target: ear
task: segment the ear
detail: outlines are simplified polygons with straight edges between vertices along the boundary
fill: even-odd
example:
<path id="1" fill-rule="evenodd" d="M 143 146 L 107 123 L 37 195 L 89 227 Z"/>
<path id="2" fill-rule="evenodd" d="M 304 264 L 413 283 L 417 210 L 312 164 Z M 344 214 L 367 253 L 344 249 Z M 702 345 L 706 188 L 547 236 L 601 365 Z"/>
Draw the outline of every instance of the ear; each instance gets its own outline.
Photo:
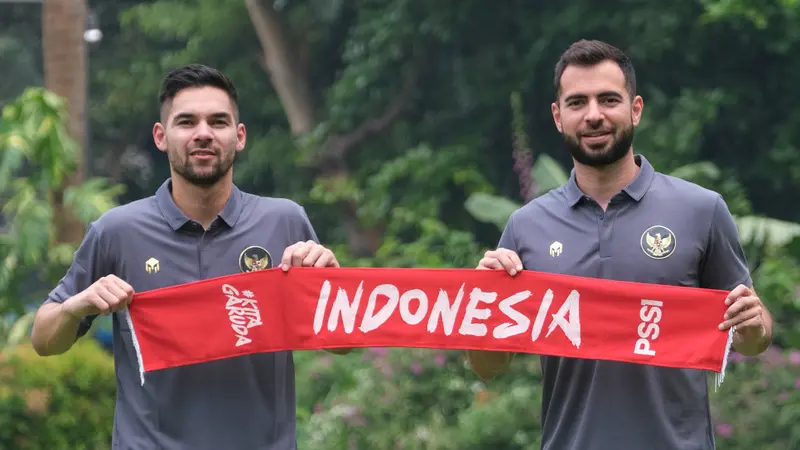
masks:
<path id="1" fill-rule="evenodd" d="M 632 123 L 634 126 L 638 126 L 642 115 L 643 109 L 643 101 L 642 97 L 637 95 L 633 100 L 631 108 Z"/>
<path id="2" fill-rule="evenodd" d="M 159 150 L 163 152 L 166 152 L 168 148 L 166 135 L 165 128 L 159 121 L 153 127 L 153 138 L 156 145 Z"/>
<path id="3" fill-rule="evenodd" d="M 560 109 L 557 103 L 555 103 L 555 102 L 551 104 L 551 110 L 554 122 L 557 129 L 560 133 L 563 133 L 563 129 L 562 127 L 561 120 Z"/>
<path id="4" fill-rule="evenodd" d="M 246 130 L 245 125 L 241 123 L 237 125 L 237 139 L 236 152 L 241 151 L 245 148 L 246 142 Z"/>

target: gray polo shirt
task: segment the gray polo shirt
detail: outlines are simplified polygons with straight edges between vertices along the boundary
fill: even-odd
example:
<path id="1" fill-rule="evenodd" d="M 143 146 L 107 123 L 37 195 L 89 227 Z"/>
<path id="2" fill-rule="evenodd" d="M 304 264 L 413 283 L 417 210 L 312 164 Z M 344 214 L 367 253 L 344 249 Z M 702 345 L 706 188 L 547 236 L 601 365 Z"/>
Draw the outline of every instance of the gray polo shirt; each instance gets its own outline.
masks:
<path id="1" fill-rule="evenodd" d="M 113 437 L 113 450 L 296 450 L 295 388 L 293 360 L 290 352 L 266 353 L 152 372 L 147 375 L 145 385 L 141 386 L 130 331 L 122 312 L 113 315 L 114 358 L 117 377 L 117 393 Z M 244 193 L 235 187 L 226 205 L 207 231 L 198 223 L 188 219 L 176 206 L 170 192 L 171 184 L 168 179 L 153 196 L 115 208 L 90 225 L 67 273 L 50 294 L 46 302 L 61 302 L 85 289 L 101 276 L 113 274 L 126 281 L 138 292 L 252 270 L 255 263 L 267 268 L 278 264 L 286 247 L 298 241 L 318 240 L 303 209 L 291 200 L 260 197 Z M 93 318 L 87 318 L 78 334 L 87 332 Z"/>
<path id="2" fill-rule="evenodd" d="M 719 194 L 683 180 L 657 173 L 642 155 L 635 157 L 641 169 L 635 180 L 613 198 L 605 213 L 596 202 L 583 194 L 576 183 L 574 169 L 568 183 L 528 203 L 511 215 L 498 246 L 518 252 L 526 270 L 626 281 L 730 290 L 740 283 L 750 285 L 751 279 L 735 226 L 726 204 Z M 707 372 L 666 368 L 615 362 L 542 356 L 543 382 L 542 420 L 543 438 L 542 449 L 550 450 L 712 450 L 715 444 L 709 409 Z"/>

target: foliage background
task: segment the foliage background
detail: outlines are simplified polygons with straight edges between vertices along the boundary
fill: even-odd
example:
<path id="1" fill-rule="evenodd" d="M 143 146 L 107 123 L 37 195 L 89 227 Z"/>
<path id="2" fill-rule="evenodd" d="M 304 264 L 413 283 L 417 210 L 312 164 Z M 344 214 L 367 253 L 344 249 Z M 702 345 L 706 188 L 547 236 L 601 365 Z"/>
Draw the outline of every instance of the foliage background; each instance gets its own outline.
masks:
<path id="1" fill-rule="evenodd" d="M 0 338 L 0 448 L 107 449 L 113 409 L 113 373 L 103 340 L 109 323 L 98 321 L 93 338 L 61 358 L 36 359 L 24 341 L 30 315 L 70 261 L 75 244 L 60 241 L 54 194 L 60 178 L 71 173 L 80 156 L 89 159 L 89 178 L 71 186 L 66 202 L 84 224 L 114 205 L 150 195 L 168 174 L 167 159 L 152 145 L 151 126 L 157 118 L 157 91 L 165 71 L 183 63 L 200 62 L 220 67 L 240 89 L 242 118 L 248 127 L 248 149 L 235 167 L 236 182 L 246 190 L 264 195 L 291 197 L 306 208 L 322 241 L 335 249 L 342 264 L 397 267 L 474 267 L 483 251 L 495 245 L 510 210 L 564 182 L 571 163 L 550 118 L 553 65 L 568 44 L 581 37 L 607 40 L 625 49 L 634 60 L 646 110 L 634 144 L 658 169 L 722 192 L 736 218 L 758 291 L 777 320 L 774 347 L 756 359 L 734 357 L 725 383 L 711 400 L 719 449 L 788 449 L 800 447 L 800 288 L 800 209 L 792 207 L 800 190 L 800 115 L 796 106 L 799 1 L 705 0 L 675 3 L 612 0 L 604 10 L 589 0 L 561 2 L 450 0 L 294 0 L 223 2 L 208 0 L 90 1 L 105 37 L 88 48 L 88 146 L 84 151 L 67 137 L 68 116 L 61 101 L 43 90 L 42 27 L 49 26 L 38 6 L 0 2 L 0 105 L 4 106 L 0 132 Z M 353 449 L 420 449 L 537 448 L 541 374 L 536 356 L 517 357 L 506 375 L 483 384 L 466 368 L 462 353 L 400 349 L 370 349 L 342 357 L 304 351 L 297 355 L 300 448 Z"/>

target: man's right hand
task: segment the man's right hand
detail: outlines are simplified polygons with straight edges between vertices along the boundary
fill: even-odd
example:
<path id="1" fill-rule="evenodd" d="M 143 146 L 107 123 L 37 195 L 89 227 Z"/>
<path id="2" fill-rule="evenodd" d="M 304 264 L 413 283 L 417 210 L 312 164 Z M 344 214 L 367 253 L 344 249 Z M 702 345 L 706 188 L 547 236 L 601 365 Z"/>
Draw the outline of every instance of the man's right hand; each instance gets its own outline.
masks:
<path id="1" fill-rule="evenodd" d="M 504 270 L 513 276 L 523 270 L 523 266 L 519 257 L 514 251 L 503 248 L 497 248 L 499 249 L 487 251 L 484 256 L 480 261 L 477 269 L 490 270 Z"/>
<path id="2" fill-rule="evenodd" d="M 99 279 L 86 289 L 77 295 L 73 296 L 63 303 L 64 311 L 77 319 L 92 315 L 107 314 L 126 308 L 133 298 L 134 292 L 133 288 L 127 283 L 114 275 L 109 275 Z"/>

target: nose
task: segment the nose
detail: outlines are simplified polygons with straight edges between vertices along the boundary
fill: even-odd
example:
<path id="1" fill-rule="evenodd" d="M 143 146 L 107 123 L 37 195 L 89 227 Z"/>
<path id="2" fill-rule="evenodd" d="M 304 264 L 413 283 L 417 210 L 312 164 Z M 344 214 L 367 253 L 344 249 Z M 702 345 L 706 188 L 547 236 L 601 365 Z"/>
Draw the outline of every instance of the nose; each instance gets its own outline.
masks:
<path id="1" fill-rule="evenodd" d="M 195 132 L 193 138 L 193 140 L 199 143 L 207 143 L 213 139 L 213 135 L 211 131 L 211 128 L 206 122 L 202 121 L 195 126 Z"/>
<path id="2" fill-rule="evenodd" d="M 589 124 L 595 127 L 601 124 L 603 120 L 603 115 L 599 106 L 598 102 L 595 100 L 591 100 L 588 104 L 586 112 L 585 119 Z"/>

